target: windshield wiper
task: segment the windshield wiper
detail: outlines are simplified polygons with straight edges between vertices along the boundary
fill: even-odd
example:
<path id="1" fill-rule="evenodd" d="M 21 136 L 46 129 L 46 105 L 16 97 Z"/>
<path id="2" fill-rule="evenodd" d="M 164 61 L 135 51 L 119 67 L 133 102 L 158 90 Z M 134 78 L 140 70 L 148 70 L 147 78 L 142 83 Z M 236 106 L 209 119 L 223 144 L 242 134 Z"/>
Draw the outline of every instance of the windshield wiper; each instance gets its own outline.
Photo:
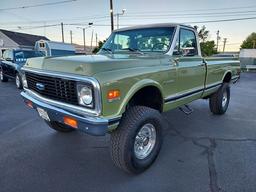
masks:
<path id="1" fill-rule="evenodd" d="M 144 53 L 138 49 L 132 48 L 126 48 L 122 50 L 129 50 L 129 51 L 138 53 L 142 55 L 144 55 Z"/>
<path id="2" fill-rule="evenodd" d="M 103 47 L 102 49 L 103 51 L 107 51 L 108 53 L 113 54 L 113 51 L 109 48 L 107 48 Z"/>

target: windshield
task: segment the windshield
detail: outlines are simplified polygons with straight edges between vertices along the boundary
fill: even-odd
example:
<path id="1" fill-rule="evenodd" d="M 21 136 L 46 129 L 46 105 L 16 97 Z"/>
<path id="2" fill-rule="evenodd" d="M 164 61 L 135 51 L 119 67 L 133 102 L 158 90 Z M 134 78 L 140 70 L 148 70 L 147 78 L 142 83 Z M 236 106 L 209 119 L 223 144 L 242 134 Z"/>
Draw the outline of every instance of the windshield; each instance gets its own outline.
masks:
<path id="1" fill-rule="evenodd" d="M 45 56 L 43 52 L 37 51 L 16 51 L 15 54 L 15 58 L 17 61 L 22 60 L 29 58 L 37 57 L 41 57 Z"/>
<path id="2" fill-rule="evenodd" d="M 126 51 L 133 52 L 150 53 L 155 52 L 160 53 L 164 53 L 168 51 L 170 47 L 172 38 L 174 33 L 174 27 L 159 27 L 157 28 L 152 28 L 136 29 L 124 31 L 120 31 L 112 33 L 108 40 L 106 42 L 103 46 L 101 50 L 101 54 L 103 52 L 109 52 L 113 53 L 120 52 L 128 52 Z"/>

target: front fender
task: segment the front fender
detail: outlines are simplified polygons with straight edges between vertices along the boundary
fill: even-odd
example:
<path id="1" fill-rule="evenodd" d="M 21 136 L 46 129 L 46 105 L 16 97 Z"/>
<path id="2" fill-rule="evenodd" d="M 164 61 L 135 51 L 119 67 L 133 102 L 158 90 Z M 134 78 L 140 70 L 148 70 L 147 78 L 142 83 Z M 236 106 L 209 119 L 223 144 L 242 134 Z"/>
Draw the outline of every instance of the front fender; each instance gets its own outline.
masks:
<path id="1" fill-rule="evenodd" d="M 129 90 L 126 94 L 124 98 L 122 103 L 121 104 L 119 109 L 118 114 L 121 114 L 125 112 L 126 108 L 126 107 L 133 96 L 140 90 L 144 88 L 149 86 L 153 86 L 157 88 L 160 92 L 163 99 L 162 87 L 159 83 L 151 79 L 143 79 L 134 84 Z"/>

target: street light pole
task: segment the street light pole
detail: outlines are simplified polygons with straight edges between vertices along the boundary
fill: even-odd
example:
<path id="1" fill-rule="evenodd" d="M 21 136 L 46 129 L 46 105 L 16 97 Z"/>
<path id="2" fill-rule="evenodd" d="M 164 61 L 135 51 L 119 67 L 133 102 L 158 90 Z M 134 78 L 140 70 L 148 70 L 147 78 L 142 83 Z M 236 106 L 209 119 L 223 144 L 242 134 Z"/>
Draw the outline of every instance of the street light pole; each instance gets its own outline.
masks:
<path id="1" fill-rule="evenodd" d="M 70 36 L 71 44 L 73 44 L 73 38 L 72 35 L 73 37 L 72 31 L 71 29 L 70 32 Z"/>
<path id="2" fill-rule="evenodd" d="M 85 28 L 83 28 L 83 38 L 84 50 L 85 54 L 86 52 L 86 46 L 85 33 Z"/>
<path id="3" fill-rule="evenodd" d="M 220 40 L 219 34 L 220 32 L 218 29 L 217 34 L 217 36 L 216 49 L 218 53 L 219 40 Z"/>
<path id="4" fill-rule="evenodd" d="M 84 31 L 93 25 L 93 23 L 88 23 L 88 27 L 84 28 L 86 27 L 82 28 L 83 27 L 77 27 L 78 29 L 82 29 L 83 31 L 83 40 L 84 52 L 86 55 L 86 41 L 85 37 L 86 35 L 86 31 Z"/>
<path id="5" fill-rule="evenodd" d="M 92 30 L 91 43 L 91 51 L 92 53 L 93 40 L 94 30 Z"/>
<path id="6" fill-rule="evenodd" d="M 111 33 L 114 29 L 114 19 L 113 6 L 113 0 L 110 0 L 110 10 L 111 24 Z"/>
<path id="7" fill-rule="evenodd" d="M 127 9 L 123 9 L 122 12 L 123 13 L 118 13 L 116 14 L 117 20 L 117 29 L 119 29 L 119 20 L 120 16 L 124 15 L 124 14 L 126 10 Z"/>
<path id="8" fill-rule="evenodd" d="M 225 52 L 226 42 L 227 44 L 227 38 L 224 38 L 223 44 L 224 42 L 223 48 L 223 52 Z"/>
<path id="9" fill-rule="evenodd" d="M 61 22 L 61 26 L 62 36 L 62 41 L 64 44 L 64 35 L 63 22 Z"/>

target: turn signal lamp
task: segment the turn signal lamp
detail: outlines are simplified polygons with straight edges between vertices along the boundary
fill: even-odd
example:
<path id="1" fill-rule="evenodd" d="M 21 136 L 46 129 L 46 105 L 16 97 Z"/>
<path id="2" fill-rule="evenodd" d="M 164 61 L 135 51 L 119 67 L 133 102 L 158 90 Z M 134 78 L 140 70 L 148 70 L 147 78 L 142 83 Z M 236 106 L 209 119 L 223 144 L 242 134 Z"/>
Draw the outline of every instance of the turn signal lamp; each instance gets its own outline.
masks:
<path id="1" fill-rule="evenodd" d="M 111 90 L 109 91 L 107 97 L 109 101 L 110 99 L 110 101 L 115 99 L 119 99 L 121 94 L 119 90 Z"/>
<path id="2" fill-rule="evenodd" d="M 28 107 L 33 108 L 33 104 L 32 101 L 28 100 L 25 102 Z"/>
<path id="3" fill-rule="evenodd" d="M 70 126 L 74 128 L 78 128 L 78 124 L 76 119 L 66 116 L 64 116 L 64 122 L 65 124 Z"/>

